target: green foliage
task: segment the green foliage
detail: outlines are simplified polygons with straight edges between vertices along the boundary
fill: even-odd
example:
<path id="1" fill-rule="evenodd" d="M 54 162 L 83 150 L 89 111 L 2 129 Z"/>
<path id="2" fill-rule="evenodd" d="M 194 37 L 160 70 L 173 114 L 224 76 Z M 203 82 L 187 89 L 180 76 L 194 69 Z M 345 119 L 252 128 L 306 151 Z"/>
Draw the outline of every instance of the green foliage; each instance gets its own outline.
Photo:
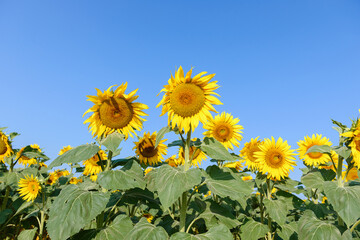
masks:
<path id="1" fill-rule="evenodd" d="M 131 221 L 130 218 L 125 215 L 120 215 L 115 218 L 111 224 L 97 234 L 94 240 L 126 240 L 125 236 L 132 230 L 133 226 Z"/>
<path id="2" fill-rule="evenodd" d="M 126 136 L 117 132 L 113 132 L 105 138 L 100 140 L 99 143 L 104 146 L 109 150 L 113 152 L 116 152 L 120 144 L 125 137 Z"/>
<path id="3" fill-rule="evenodd" d="M 205 137 L 203 141 L 200 146 L 200 149 L 204 152 L 211 158 L 218 160 L 234 161 L 235 159 L 226 149 L 220 142 L 213 138 Z"/>
<path id="4" fill-rule="evenodd" d="M 233 239 L 233 237 L 231 233 L 225 225 L 220 224 L 209 229 L 209 231 L 203 234 L 193 235 L 186 233 L 182 232 L 176 233 L 171 236 L 170 240 L 229 240 Z"/>
<path id="5" fill-rule="evenodd" d="M 35 235 L 37 231 L 37 227 L 33 228 L 35 229 L 25 230 L 24 230 L 19 234 L 18 239 L 19 240 L 30 240 L 34 239 Z"/>
<path id="6" fill-rule="evenodd" d="M 275 220 L 278 224 L 282 225 L 286 222 L 287 208 L 285 201 L 281 200 L 274 200 L 264 199 L 264 204 L 266 208 L 266 211 L 270 216 L 273 220 Z"/>
<path id="7" fill-rule="evenodd" d="M 264 237 L 269 230 L 270 230 L 267 225 L 265 225 L 259 222 L 254 221 L 253 219 L 249 219 L 249 220 L 246 224 L 241 227 L 241 237 L 242 239 L 251 240 L 257 240 L 260 238 Z"/>
<path id="8" fill-rule="evenodd" d="M 164 138 L 165 134 L 171 131 L 171 128 L 169 126 L 165 126 L 167 127 L 164 127 L 157 133 L 155 145 L 154 147 L 156 148 L 162 139 Z"/>
<path id="9" fill-rule="evenodd" d="M 142 218 L 126 236 L 125 239 L 131 240 L 146 239 L 166 240 L 168 239 L 168 235 L 166 231 L 161 227 L 157 227 L 147 222 L 146 218 Z"/>

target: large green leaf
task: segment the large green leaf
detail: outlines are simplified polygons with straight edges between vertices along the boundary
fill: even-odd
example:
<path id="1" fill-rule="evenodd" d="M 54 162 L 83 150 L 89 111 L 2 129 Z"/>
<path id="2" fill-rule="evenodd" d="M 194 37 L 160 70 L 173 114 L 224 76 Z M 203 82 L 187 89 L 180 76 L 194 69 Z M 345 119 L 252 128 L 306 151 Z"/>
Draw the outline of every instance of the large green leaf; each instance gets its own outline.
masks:
<path id="1" fill-rule="evenodd" d="M 99 142 L 100 144 L 105 146 L 106 148 L 114 153 L 117 149 L 122 141 L 125 137 L 126 136 L 117 132 L 113 132 L 105 138 L 100 140 Z"/>
<path id="2" fill-rule="evenodd" d="M 12 215 L 13 211 L 10 209 L 5 209 L 2 211 L 0 211 L 0 225 L 6 222 L 7 219 Z"/>
<path id="3" fill-rule="evenodd" d="M 124 239 L 131 240 L 138 240 L 142 239 L 146 240 L 147 239 L 162 240 L 166 240 L 168 239 L 168 235 L 166 231 L 161 227 L 157 227 L 147 222 L 146 218 L 142 218 L 135 226 L 126 236 Z"/>
<path id="4" fill-rule="evenodd" d="M 205 137 L 203 141 L 200 146 L 200 149 L 204 152 L 211 158 L 218 160 L 234 161 L 235 159 L 228 151 L 220 142 L 213 138 Z"/>
<path id="5" fill-rule="evenodd" d="M 331 170 L 327 170 L 323 169 L 319 170 L 318 169 L 315 169 L 304 175 L 301 177 L 301 180 L 305 186 L 311 189 L 312 188 L 316 188 L 323 192 L 324 189 L 324 182 L 330 180 L 331 180 L 335 177 L 335 173 Z"/>
<path id="6" fill-rule="evenodd" d="M 17 239 L 20 240 L 30 240 L 34 239 L 35 235 L 37 231 L 37 227 L 33 228 L 35 229 L 25 230 L 23 230 L 19 235 Z"/>
<path id="7" fill-rule="evenodd" d="M 312 211 L 308 210 L 306 210 L 303 215 L 300 219 L 298 225 L 298 230 L 299 240 L 337 240 L 341 239 L 341 234 L 339 230 L 333 225 L 330 222 L 322 220 L 317 219 L 315 215 Z"/>
<path id="8" fill-rule="evenodd" d="M 345 146 L 340 146 L 342 147 L 334 147 L 334 151 L 339 155 L 345 159 L 349 158 L 351 154 L 351 149 L 349 149 L 349 148 Z"/>
<path id="9" fill-rule="evenodd" d="M 139 164 L 132 160 L 125 164 L 125 165 L 122 169 L 118 170 L 107 171 L 99 173 L 97 181 L 103 187 L 107 189 L 114 189 L 125 190 L 138 187 L 144 189 L 146 184 L 143 177 L 143 171 Z"/>
<path id="10" fill-rule="evenodd" d="M 92 144 L 85 144 L 74 148 L 64 153 L 55 159 L 53 161 L 49 166 L 48 168 L 51 169 L 51 168 L 59 166 L 65 163 L 76 163 L 89 159 L 95 155 L 100 149 L 98 145 Z"/>
<path id="11" fill-rule="evenodd" d="M 157 133 L 155 144 L 154 148 L 155 147 L 156 148 L 160 142 L 164 137 L 165 134 L 171 131 L 171 128 L 168 126 L 164 127 Z"/>
<path id="12" fill-rule="evenodd" d="M 264 199 L 264 204 L 266 208 L 266 212 L 270 215 L 270 217 L 280 225 L 284 224 L 286 220 L 287 212 L 287 206 L 285 202 L 285 201 L 278 199 L 279 200 L 274 200 Z"/>
<path id="13" fill-rule="evenodd" d="M 170 240 L 232 240 L 233 238 L 232 234 L 231 233 L 227 227 L 221 224 L 210 228 L 208 232 L 202 234 L 194 235 L 188 233 L 180 232 L 176 233 L 171 236 Z"/>
<path id="14" fill-rule="evenodd" d="M 284 224 L 281 226 L 281 230 L 278 234 L 282 239 L 287 240 L 298 239 L 297 232 L 297 224 L 296 222 L 292 222 L 288 224 Z"/>
<path id="15" fill-rule="evenodd" d="M 252 240 L 258 240 L 259 238 L 263 238 L 269 230 L 268 226 L 263 224 L 259 222 L 254 221 L 253 219 L 249 219 L 249 220 L 246 224 L 241 227 L 241 239 Z"/>
<path id="16" fill-rule="evenodd" d="M 207 168 L 207 175 L 205 172 L 204 174 L 206 177 L 205 182 L 210 191 L 214 194 L 218 195 L 222 197 L 229 197 L 234 200 L 242 199 L 244 196 L 249 195 L 253 191 L 251 182 L 246 182 L 242 180 L 240 175 L 231 173 L 229 169 L 226 168 L 222 169 L 214 165 Z"/>
<path id="17" fill-rule="evenodd" d="M 360 219 L 360 209 L 359 205 L 360 193 L 360 186 L 351 186 L 340 187 L 334 182 L 326 182 L 324 185 L 326 195 L 328 199 L 328 202 L 332 205 L 334 209 L 345 222 L 349 228 L 359 217 Z"/>
<path id="18" fill-rule="evenodd" d="M 219 225 L 219 222 L 223 224 L 229 229 L 235 228 L 236 227 L 240 225 L 240 223 L 231 212 L 231 209 L 226 207 L 214 202 L 207 202 L 209 201 L 205 202 L 207 206 L 205 211 L 199 215 L 199 218 L 203 218 L 208 228 Z"/>
<path id="19" fill-rule="evenodd" d="M 102 230 L 96 235 L 95 240 L 126 240 L 125 236 L 132 230 L 133 226 L 132 222 L 128 216 L 124 215 L 118 215 L 111 224 L 104 229 Z"/>
<path id="20" fill-rule="evenodd" d="M 196 185 L 200 184 L 201 180 L 201 172 L 199 169 L 195 168 L 185 171 L 179 168 L 175 168 L 168 165 L 163 165 L 157 170 L 156 177 L 156 184 L 155 188 L 158 193 L 160 201 L 165 209 L 169 208 L 182 194 L 184 192 L 191 189 Z"/>
<path id="21" fill-rule="evenodd" d="M 61 240 L 66 239 L 76 233 L 104 210 L 110 197 L 110 193 L 105 193 L 85 190 L 77 185 L 67 185 L 60 193 L 58 197 L 56 197 L 50 209 L 49 215 L 49 219 L 47 223 L 47 230 L 52 240 Z"/>
<path id="22" fill-rule="evenodd" d="M 317 152 L 326 154 L 330 154 L 331 152 L 331 147 L 327 145 L 315 145 L 311 147 L 307 150 L 306 154 L 311 153 L 315 153 Z"/>

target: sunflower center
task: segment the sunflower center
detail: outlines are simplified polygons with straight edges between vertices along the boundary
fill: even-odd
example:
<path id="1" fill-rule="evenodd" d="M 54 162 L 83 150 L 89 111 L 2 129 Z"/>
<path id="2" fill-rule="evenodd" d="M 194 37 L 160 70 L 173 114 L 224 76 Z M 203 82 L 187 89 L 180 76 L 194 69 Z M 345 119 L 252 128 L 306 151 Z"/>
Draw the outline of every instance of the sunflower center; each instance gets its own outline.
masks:
<path id="1" fill-rule="evenodd" d="M 359 151 L 360 153 L 360 139 L 354 140 L 355 142 L 357 151 Z M 0 151 L 0 153 L 1 153 L 1 152 Z"/>
<path id="2" fill-rule="evenodd" d="M 140 144 L 139 149 L 141 155 L 147 158 L 150 158 L 154 156 L 158 153 L 158 149 L 156 148 L 153 147 L 155 146 L 150 146 L 148 145 L 144 147 L 144 144 Z"/>
<path id="3" fill-rule="evenodd" d="M 133 109 L 129 102 L 122 98 L 111 98 L 108 100 L 104 101 L 100 107 L 99 112 L 100 118 L 103 124 L 108 127 L 114 129 L 119 129 L 124 127 L 127 126 L 132 119 L 133 117 Z"/>
<path id="4" fill-rule="evenodd" d="M 216 127 L 214 132 L 214 136 L 218 141 L 223 142 L 229 141 L 232 137 L 233 135 L 233 131 L 232 127 L 228 124 L 224 123 L 221 123 Z"/>
<path id="5" fill-rule="evenodd" d="M 284 162 L 284 156 L 280 153 L 276 151 L 271 153 L 266 157 L 266 161 L 268 165 L 274 168 L 278 168 L 282 166 Z"/>
<path id="6" fill-rule="evenodd" d="M 5 141 L 3 141 L 0 137 L 0 155 L 4 154 L 7 150 L 7 147 Z"/>
<path id="7" fill-rule="evenodd" d="M 33 193 L 37 193 L 39 188 L 38 184 L 34 182 L 30 182 L 29 185 L 29 192 Z"/>
<path id="8" fill-rule="evenodd" d="M 175 88 L 170 97 L 170 103 L 171 107 L 174 111 L 174 112 L 182 117 L 190 117 L 200 112 L 204 105 L 205 101 L 205 95 L 203 90 L 198 86 L 192 83 L 182 83 Z"/>

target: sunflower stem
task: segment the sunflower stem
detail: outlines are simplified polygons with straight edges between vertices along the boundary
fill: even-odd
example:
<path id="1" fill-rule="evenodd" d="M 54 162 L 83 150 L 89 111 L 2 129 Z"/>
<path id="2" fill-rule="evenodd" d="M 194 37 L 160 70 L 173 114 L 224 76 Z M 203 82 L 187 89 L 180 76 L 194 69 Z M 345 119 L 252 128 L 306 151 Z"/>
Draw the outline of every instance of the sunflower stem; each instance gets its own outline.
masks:
<path id="1" fill-rule="evenodd" d="M 107 158 L 107 163 L 105 171 L 106 171 L 110 170 L 111 162 L 113 154 L 114 153 L 110 150 L 109 149 L 108 160 Z"/>
<path id="2" fill-rule="evenodd" d="M 271 182 L 269 178 L 266 179 L 267 187 L 267 197 L 270 201 L 271 199 L 271 190 L 272 190 L 270 186 Z M 270 216 L 269 215 L 268 213 L 268 222 L 269 232 L 267 234 L 269 240 L 272 239 L 272 230 L 271 223 L 272 221 Z"/>
<path id="3" fill-rule="evenodd" d="M 263 225 L 264 221 L 264 213 L 263 202 L 263 198 L 264 196 L 261 192 L 260 195 L 260 207 L 259 205 L 260 209 L 260 214 L 261 222 Z"/>
<path id="4" fill-rule="evenodd" d="M 102 172 L 103 171 L 105 170 L 101 157 L 98 151 L 97 154 L 99 161 Z"/>
<path id="5" fill-rule="evenodd" d="M 43 239 L 43 234 L 45 219 L 45 210 L 44 212 L 45 204 L 45 191 L 42 191 L 42 208 L 40 212 L 41 214 L 39 230 L 39 239 Z"/>

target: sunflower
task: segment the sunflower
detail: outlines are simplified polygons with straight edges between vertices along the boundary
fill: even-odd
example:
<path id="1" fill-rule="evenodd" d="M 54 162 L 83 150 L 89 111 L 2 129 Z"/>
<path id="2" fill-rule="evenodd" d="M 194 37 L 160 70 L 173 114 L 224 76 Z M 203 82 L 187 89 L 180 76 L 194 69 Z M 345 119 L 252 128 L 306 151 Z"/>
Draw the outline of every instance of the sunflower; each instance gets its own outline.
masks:
<path id="1" fill-rule="evenodd" d="M 254 178 L 250 175 L 248 176 L 243 176 L 242 179 L 244 181 L 252 180 Z"/>
<path id="2" fill-rule="evenodd" d="M 153 216 L 149 213 L 145 213 L 141 216 L 145 217 L 148 222 L 151 223 L 154 217 L 155 216 Z"/>
<path id="3" fill-rule="evenodd" d="M 328 154 L 326 154 L 318 152 L 313 152 L 306 154 L 306 153 L 310 147 L 315 146 L 319 146 L 324 145 L 331 146 L 332 144 L 329 140 L 329 139 L 318 134 L 314 135 L 314 133 L 311 138 L 309 136 L 305 136 L 303 141 L 302 139 L 297 143 L 299 147 L 299 158 L 302 159 L 307 166 L 313 166 L 317 167 L 321 164 L 324 164 L 331 161 L 331 160 Z"/>
<path id="4" fill-rule="evenodd" d="M 199 164 L 201 164 L 201 162 L 207 158 L 206 154 L 202 151 L 201 150 L 201 149 L 194 146 L 191 146 L 189 150 L 189 156 L 191 161 L 191 165 L 199 167 Z M 183 165 L 185 162 L 185 154 L 184 147 L 180 147 L 178 155 L 179 155 L 178 161 Z M 193 139 L 194 142 L 197 139 Z"/>
<path id="5" fill-rule="evenodd" d="M 203 76 L 207 72 L 202 72 L 191 78 L 192 68 L 185 76 L 181 65 L 175 74 L 175 79 L 172 75 L 168 82 L 160 92 L 165 92 L 164 96 L 157 106 L 163 105 L 161 116 L 168 112 L 168 124 L 170 127 L 170 122 L 173 129 L 177 125 L 180 130 L 184 129 L 187 134 L 191 128 L 192 132 L 198 126 L 199 122 L 205 123 L 207 119 L 212 117 L 210 111 L 216 112 L 215 108 L 211 105 L 218 105 L 222 104 L 214 95 L 219 95 L 214 92 L 219 86 L 217 85 L 217 81 L 209 81 L 216 75 L 214 74 Z"/>
<path id="6" fill-rule="evenodd" d="M 353 158 L 354 163 L 357 168 L 360 169 L 360 133 L 356 135 L 354 137 L 349 145 L 349 146 L 351 149 L 351 151 Z"/>
<path id="7" fill-rule="evenodd" d="M 224 167 L 233 168 L 234 168 L 238 171 L 242 170 L 243 167 L 240 161 L 237 161 L 233 162 L 229 162 L 224 164 Z"/>
<path id="8" fill-rule="evenodd" d="M 275 140 L 272 136 L 272 139 L 265 139 L 263 144 L 259 145 L 260 151 L 255 152 L 254 155 L 257 159 L 258 166 L 260 172 L 264 174 L 268 173 L 266 177 L 276 180 L 280 180 L 288 176 L 289 170 L 293 170 L 293 165 L 296 165 L 294 155 L 294 150 L 290 150 L 290 146 L 280 137 L 275 143 Z"/>
<path id="9" fill-rule="evenodd" d="M 21 178 L 19 182 L 19 187 L 18 192 L 19 190 L 20 195 L 24 200 L 29 201 L 34 201 L 41 190 L 41 188 L 38 180 L 35 176 L 35 179 L 32 174 L 31 177 L 27 176 L 24 177 L 26 178 Z"/>
<path id="10" fill-rule="evenodd" d="M 211 196 L 212 192 L 211 194 L 211 191 L 208 191 L 205 195 L 204 193 L 204 198 L 206 198 L 210 196 Z"/>
<path id="11" fill-rule="evenodd" d="M 90 175 L 90 179 L 94 182 L 96 182 L 98 175 L 96 174 L 92 174 L 94 175 Z"/>
<path id="12" fill-rule="evenodd" d="M 146 176 L 149 172 L 153 170 L 153 168 L 151 167 L 149 167 L 145 169 L 144 172 L 144 176 Z"/>
<path id="13" fill-rule="evenodd" d="M 169 163 L 167 164 L 173 167 L 177 167 L 183 163 L 178 159 L 177 160 L 176 155 L 172 155 L 172 156 L 164 161 L 167 163 Z"/>
<path id="14" fill-rule="evenodd" d="M 81 180 L 83 179 L 79 179 L 75 177 L 72 177 L 69 182 L 71 184 L 76 184 L 83 181 Z"/>
<path id="15" fill-rule="evenodd" d="M 59 178 L 63 176 L 67 176 L 71 174 L 67 171 L 69 170 L 55 170 L 54 172 L 50 173 L 48 178 L 46 182 L 49 185 L 53 185 Z"/>
<path id="16" fill-rule="evenodd" d="M 10 156 L 13 152 L 9 140 L 8 142 L 8 137 L 2 132 L 0 130 L 0 162 L 3 162 L 4 164 L 4 158 Z"/>
<path id="17" fill-rule="evenodd" d="M 347 170 L 347 168 L 344 172 L 343 170 L 342 176 L 344 179 L 345 175 L 347 176 L 346 177 L 345 181 L 348 182 L 346 181 L 351 181 L 359 178 L 358 172 L 357 168 L 353 167 L 347 172 L 349 173 L 346 175 Z"/>
<path id="18" fill-rule="evenodd" d="M 256 157 L 254 155 L 255 152 L 260 151 L 260 149 L 259 147 L 262 143 L 262 141 L 258 140 L 259 137 L 254 138 L 256 139 L 251 138 L 250 142 L 245 143 L 243 148 L 240 152 L 240 156 L 243 157 L 244 164 L 252 171 L 256 171 L 258 169 L 258 165 L 256 161 Z"/>
<path id="19" fill-rule="evenodd" d="M 239 119 L 234 117 L 230 114 L 224 112 L 220 114 L 222 115 L 217 115 L 213 118 L 209 119 L 204 126 L 204 129 L 208 130 L 207 132 L 203 133 L 205 136 L 214 138 L 223 144 L 225 148 L 233 150 L 233 145 L 239 148 L 239 143 L 242 139 L 241 133 L 243 132 L 240 130 L 244 128 L 240 125 L 238 125 Z"/>
<path id="20" fill-rule="evenodd" d="M 155 165 L 160 162 L 164 157 L 162 156 L 167 154 L 167 146 L 162 143 L 166 141 L 166 139 L 161 140 L 157 147 L 155 149 L 155 145 L 157 133 L 155 131 L 153 134 L 147 133 L 145 132 L 143 137 L 139 139 L 139 141 L 138 142 L 134 142 L 136 146 L 132 149 L 136 149 L 136 153 L 139 158 L 140 162 L 141 163 L 149 165 Z"/>
<path id="21" fill-rule="evenodd" d="M 99 150 L 99 152 L 89 159 L 83 162 L 83 163 L 85 166 L 84 172 L 83 173 L 84 175 L 88 175 L 97 174 L 102 171 L 99 161 L 100 160 L 98 155 L 100 155 L 101 160 L 105 160 L 107 159 L 107 155 L 106 154 L 103 150 Z"/>
<path id="22" fill-rule="evenodd" d="M 58 154 L 59 155 L 61 155 L 68 151 L 72 149 L 73 148 L 69 145 L 64 147 L 63 147 Z"/>
<path id="23" fill-rule="evenodd" d="M 30 158 L 24 155 L 23 156 L 23 151 L 24 151 L 26 147 L 24 147 L 20 149 L 19 152 L 17 152 L 16 156 L 20 164 L 22 164 L 26 167 L 28 165 L 30 166 L 34 164 L 37 164 L 37 162 L 35 158 Z M 33 144 L 34 147 L 31 147 L 34 149 L 40 152 L 41 152 L 40 148 L 35 144 Z"/>
<path id="24" fill-rule="evenodd" d="M 88 96 L 88 100 L 94 103 L 95 105 L 86 111 L 83 116 L 90 112 L 94 112 L 88 119 L 84 121 L 84 124 L 89 123 L 89 127 L 91 130 L 93 136 L 104 137 L 116 131 L 125 135 L 126 140 L 130 134 L 131 138 L 133 132 L 136 136 L 134 129 L 138 130 L 142 130 L 142 122 L 146 120 L 140 116 L 148 116 L 141 110 L 148 109 L 148 106 L 144 104 L 133 102 L 139 97 L 135 95 L 138 89 L 134 90 L 129 94 L 124 93 L 127 87 L 127 83 L 121 85 L 114 91 L 111 90 L 112 86 L 102 93 L 101 90 L 97 89 L 97 96 Z"/>

